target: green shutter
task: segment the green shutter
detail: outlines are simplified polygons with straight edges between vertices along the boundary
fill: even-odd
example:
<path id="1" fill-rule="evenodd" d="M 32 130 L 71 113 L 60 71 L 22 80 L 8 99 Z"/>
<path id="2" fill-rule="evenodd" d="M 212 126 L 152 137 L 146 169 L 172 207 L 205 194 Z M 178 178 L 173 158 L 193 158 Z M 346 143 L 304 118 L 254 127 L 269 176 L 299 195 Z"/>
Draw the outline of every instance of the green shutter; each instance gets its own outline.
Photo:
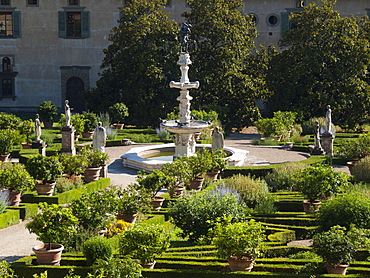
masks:
<path id="1" fill-rule="evenodd" d="M 282 36 L 285 32 L 290 30 L 289 13 L 290 12 L 281 12 L 281 34 Z"/>
<path id="2" fill-rule="evenodd" d="M 20 11 L 14 11 L 12 12 L 13 26 L 13 37 L 21 37 L 21 16 Z"/>
<path id="3" fill-rule="evenodd" d="M 90 12 L 88 11 L 82 11 L 81 14 L 81 25 L 82 36 L 83 38 L 87 38 L 90 37 Z"/>
<path id="4" fill-rule="evenodd" d="M 61 38 L 65 38 L 66 36 L 66 12 L 64 11 L 58 11 L 58 36 Z"/>

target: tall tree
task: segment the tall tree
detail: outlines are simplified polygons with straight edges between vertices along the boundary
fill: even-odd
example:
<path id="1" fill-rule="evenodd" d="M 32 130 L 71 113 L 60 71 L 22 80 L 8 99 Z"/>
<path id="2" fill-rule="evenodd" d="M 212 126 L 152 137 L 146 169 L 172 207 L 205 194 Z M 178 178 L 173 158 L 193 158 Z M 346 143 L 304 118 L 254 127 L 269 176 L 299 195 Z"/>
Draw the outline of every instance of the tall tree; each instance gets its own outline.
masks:
<path id="1" fill-rule="evenodd" d="M 352 128 L 368 119 L 370 111 L 370 87 L 367 82 L 369 77 L 368 70 L 370 59 L 369 29 L 370 23 L 367 17 L 351 17 L 341 18 L 339 12 L 333 9 L 336 1 L 329 1 L 323 0 L 321 4 L 313 3 L 306 7 L 303 12 L 296 14 L 291 14 L 289 18 L 294 29 L 286 32 L 280 40 L 280 46 L 286 49 L 272 58 L 267 76 L 268 87 L 275 93 L 268 102 L 274 111 L 283 110 L 291 110 L 299 112 L 304 119 L 316 116 L 324 115 L 327 105 L 330 104 L 333 110 L 333 122 L 347 128 Z"/>
<path id="2" fill-rule="evenodd" d="M 251 65 L 247 66 L 247 59 L 256 59 L 253 40 L 257 35 L 251 16 L 242 14 L 242 2 L 238 0 L 188 0 L 191 10 L 185 13 L 186 20 L 192 25 L 190 38 L 195 42 L 190 43 L 189 50 L 193 63 L 189 74 L 192 80 L 200 80 L 200 91 L 194 94 L 194 100 L 191 105 L 197 108 L 209 108 L 215 110 L 219 113 L 221 120 L 228 128 L 235 127 L 241 128 L 250 125 L 253 120 L 259 117 L 259 111 L 255 104 L 256 99 L 260 98 L 266 91 L 260 79 L 256 77 Z"/>
<path id="3" fill-rule="evenodd" d="M 175 70 L 179 46 L 178 37 L 178 26 L 174 21 L 170 20 L 163 11 L 166 0 L 130 0 L 121 13 L 118 27 L 113 28 L 109 37 L 111 43 L 104 51 L 105 56 L 101 67 L 103 71 L 96 87 L 84 94 L 88 104 L 88 108 L 96 112 L 107 111 L 108 107 L 117 102 L 122 102 L 126 104 L 129 110 L 129 115 L 127 122 L 139 126 L 154 126 L 159 124 L 159 117 L 164 118 L 177 104 L 176 95 L 169 87 L 169 82 L 180 74 Z"/>

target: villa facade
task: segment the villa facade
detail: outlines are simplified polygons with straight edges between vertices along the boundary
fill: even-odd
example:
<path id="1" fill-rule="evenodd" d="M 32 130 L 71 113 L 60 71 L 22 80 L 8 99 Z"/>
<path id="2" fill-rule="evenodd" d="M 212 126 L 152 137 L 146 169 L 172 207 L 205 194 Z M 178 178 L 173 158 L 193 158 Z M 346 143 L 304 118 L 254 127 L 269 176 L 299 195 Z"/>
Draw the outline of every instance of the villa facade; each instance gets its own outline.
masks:
<path id="1" fill-rule="evenodd" d="M 0 111 L 22 113 L 34 113 L 37 107 L 42 101 L 49 100 L 59 107 L 63 107 L 64 100 L 68 99 L 75 112 L 81 112 L 86 107 L 78 92 L 94 87 L 99 77 L 100 67 L 103 57 L 103 49 L 109 45 L 108 37 L 112 27 L 116 26 L 120 11 L 125 6 L 125 1 L 119 0 L 100 1 L 91 0 L 0 0 L 0 60 L 2 64 L 0 71 Z M 244 0 L 244 13 L 253 14 L 259 34 L 255 44 L 267 45 L 271 43 L 276 44 L 283 33 L 290 28 L 288 17 L 289 13 L 302 11 L 311 1 L 283 0 Z M 336 9 L 340 11 L 342 16 L 370 14 L 370 2 L 366 0 L 337 0 Z M 190 8 L 185 0 L 169 0 L 165 10 L 171 18 L 180 23 L 184 21 L 182 13 Z"/>

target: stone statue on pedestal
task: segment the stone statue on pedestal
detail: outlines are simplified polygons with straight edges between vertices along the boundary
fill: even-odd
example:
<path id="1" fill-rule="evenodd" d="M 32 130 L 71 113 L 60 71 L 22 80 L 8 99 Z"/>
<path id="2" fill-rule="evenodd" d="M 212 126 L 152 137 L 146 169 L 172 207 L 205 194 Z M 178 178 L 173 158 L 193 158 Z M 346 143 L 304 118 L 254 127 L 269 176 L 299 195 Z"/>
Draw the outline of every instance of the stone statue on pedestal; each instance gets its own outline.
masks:
<path id="1" fill-rule="evenodd" d="M 35 128 L 36 138 L 35 142 L 40 142 L 42 141 L 40 137 L 41 137 L 41 123 L 39 119 L 39 114 L 36 114 L 35 123 Z"/>
<path id="2" fill-rule="evenodd" d="M 99 149 L 98 150 L 101 152 L 105 152 L 106 136 L 107 138 L 106 129 L 102 126 L 102 122 L 99 122 L 97 127 L 95 128 L 93 136 L 93 148 Z"/>
<path id="3" fill-rule="evenodd" d="M 327 106 L 326 119 L 326 132 L 330 134 L 332 133 L 331 129 L 332 119 L 331 114 L 331 110 L 330 105 Z"/>
<path id="4" fill-rule="evenodd" d="M 314 141 L 315 145 L 313 150 L 311 151 L 311 155 L 323 155 L 324 153 L 324 151 L 322 147 L 321 148 L 320 137 L 320 126 L 318 121 L 316 119 L 314 129 Z"/>
<path id="5" fill-rule="evenodd" d="M 67 127 L 71 126 L 71 121 L 70 123 L 71 117 L 71 110 L 72 110 L 74 109 L 69 106 L 69 101 L 67 100 L 65 100 L 65 114 L 66 122 L 66 126 L 69 126 Z"/>
<path id="6" fill-rule="evenodd" d="M 224 148 L 224 138 L 223 134 L 219 131 L 219 127 L 215 127 L 215 130 L 212 135 L 212 151 L 216 151 L 215 150 Z"/>

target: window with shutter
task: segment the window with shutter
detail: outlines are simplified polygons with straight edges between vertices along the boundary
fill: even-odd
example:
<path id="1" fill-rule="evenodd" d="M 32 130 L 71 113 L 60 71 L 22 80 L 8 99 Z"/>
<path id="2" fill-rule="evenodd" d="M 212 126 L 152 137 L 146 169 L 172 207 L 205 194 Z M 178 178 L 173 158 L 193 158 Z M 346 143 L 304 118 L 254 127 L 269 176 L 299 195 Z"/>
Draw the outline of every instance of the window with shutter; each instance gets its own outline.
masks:
<path id="1" fill-rule="evenodd" d="M 20 12 L 18 11 L 15 11 L 11 12 L 0 12 L 0 37 L 3 38 L 9 38 L 20 37 L 21 32 L 20 27 Z"/>
<path id="2" fill-rule="evenodd" d="M 87 11 L 78 12 L 58 11 L 59 38 L 85 38 L 90 37 L 90 13 Z"/>

